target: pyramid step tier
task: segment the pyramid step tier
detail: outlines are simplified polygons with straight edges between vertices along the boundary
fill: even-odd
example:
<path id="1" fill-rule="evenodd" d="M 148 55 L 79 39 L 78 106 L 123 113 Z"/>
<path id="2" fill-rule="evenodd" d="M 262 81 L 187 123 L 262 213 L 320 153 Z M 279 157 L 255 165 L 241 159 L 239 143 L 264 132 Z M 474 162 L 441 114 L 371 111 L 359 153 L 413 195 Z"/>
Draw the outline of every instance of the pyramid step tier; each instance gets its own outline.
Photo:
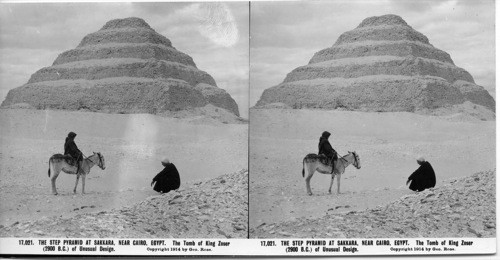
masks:
<path id="1" fill-rule="evenodd" d="M 284 83 L 289 82 L 319 78 L 353 78 L 374 75 L 392 75 L 415 76 L 438 76 L 452 83 L 457 80 L 461 80 L 474 83 L 472 76 L 465 70 L 448 63 L 444 63 L 436 60 L 429 59 L 411 56 L 402 57 L 396 56 L 366 56 L 368 57 L 347 58 L 343 59 L 331 60 L 307 65 L 296 68 L 286 76 Z"/>
<path id="2" fill-rule="evenodd" d="M 370 27 L 384 25 L 398 25 L 409 26 L 403 18 L 397 15 L 391 14 L 385 14 L 387 15 L 369 17 L 364 19 L 359 25 L 357 28 Z"/>
<path id="3" fill-rule="evenodd" d="M 91 45 L 66 51 L 59 55 L 52 65 L 56 65 L 78 61 L 97 59 L 122 58 L 154 59 L 164 60 L 179 63 L 197 68 L 192 58 L 186 54 L 178 51 L 174 48 L 159 44 L 143 43 L 107 43 L 109 44 Z"/>
<path id="4" fill-rule="evenodd" d="M 205 83 L 201 83 L 195 86 L 196 90 L 200 91 L 210 104 L 220 107 L 232 112 L 239 117 L 239 112 L 238 105 L 226 91 L 217 87 Z"/>
<path id="5" fill-rule="evenodd" d="M 78 47 L 83 47 L 92 45 L 96 45 L 112 43 L 146 43 L 159 44 L 164 45 L 168 47 L 172 47 L 171 41 L 164 36 L 159 34 L 152 29 L 142 28 L 118 28 L 116 29 L 102 30 L 89 34 L 83 38 Z"/>
<path id="6" fill-rule="evenodd" d="M 464 98 L 473 103 L 482 105 L 494 112 L 496 111 L 496 103 L 494 98 L 490 95 L 488 91 L 481 86 L 468 82 L 459 80 L 455 82 L 454 81 L 453 86 L 459 89 L 464 96 Z"/>
<path id="7" fill-rule="evenodd" d="M 114 19 L 107 22 L 106 23 L 101 29 L 102 30 L 106 30 L 124 28 L 142 28 L 149 29 L 153 30 L 146 21 L 140 18 L 136 17 L 128 17 L 130 18 L 122 19 Z"/>
<path id="8" fill-rule="evenodd" d="M 275 103 L 282 103 L 294 108 L 348 109 L 346 110 L 390 112 L 401 111 L 413 112 L 425 109 L 435 109 L 464 103 L 467 95 L 475 95 L 479 97 L 476 101 L 478 105 L 486 106 L 494 112 L 494 101 L 488 99 L 492 97 L 480 91 L 472 91 L 467 94 L 462 93 L 458 86 L 454 85 L 439 77 L 423 76 L 376 75 L 354 78 L 314 79 L 284 83 L 265 90 L 256 106 L 260 107 Z M 482 89 L 479 85 L 477 89 Z"/>
<path id="9" fill-rule="evenodd" d="M 349 44 L 345 44 L 335 45 L 329 48 L 324 49 L 316 53 L 309 62 L 309 64 L 338 59 L 349 58 L 372 56 L 397 56 L 404 57 L 409 55 L 422 58 L 433 59 L 446 63 L 454 64 L 449 54 L 441 50 L 435 48 L 431 45 L 413 41 L 402 40 L 400 41 L 369 41 L 357 42 Z"/>
<path id="10" fill-rule="evenodd" d="M 421 33 L 408 26 L 398 25 L 380 25 L 378 26 L 374 26 L 358 28 L 344 33 L 339 37 L 334 45 L 366 41 L 398 41 L 405 40 L 419 42 L 426 44 L 429 44 L 429 41 L 427 37 Z"/>
<path id="11" fill-rule="evenodd" d="M 200 83 L 204 83 L 215 86 L 215 80 L 207 73 L 190 66 L 174 62 L 159 60 L 148 60 L 128 58 L 117 59 L 111 58 L 110 59 L 77 61 L 43 68 L 32 75 L 28 83 L 33 83 L 47 81 L 52 81 L 64 79 L 82 79 L 93 80 L 106 78 L 121 77 L 158 78 L 169 78 L 185 80 L 190 84 L 194 86 Z"/>
<path id="12" fill-rule="evenodd" d="M 55 109 L 74 110 L 87 109 L 93 111 L 119 113 L 150 113 L 154 114 L 166 111 L 176 111 L 188 108 L 205 106 L 207 102 L 202 94 L 184 81 L 174 80 L 140 78 L 111 78 L 100 80 L 64 80 L 33 83 L 11 90 L 2 104 L 2 108 L 18 104 L 24 104 L 37 109 Z"/>

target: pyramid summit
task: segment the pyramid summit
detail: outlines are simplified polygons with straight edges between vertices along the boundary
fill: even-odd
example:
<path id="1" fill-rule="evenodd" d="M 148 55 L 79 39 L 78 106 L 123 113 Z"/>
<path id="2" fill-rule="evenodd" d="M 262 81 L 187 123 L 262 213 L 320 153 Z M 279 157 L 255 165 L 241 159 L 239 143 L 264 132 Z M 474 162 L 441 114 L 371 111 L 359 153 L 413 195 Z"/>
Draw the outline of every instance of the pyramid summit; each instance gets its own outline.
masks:
<path id="1" fill-rule="evenodd" d="M 143 28 L 153 30 L 149 25 L 149 24 L 142 19 L 137 17 L 129 17 L 131 18 L 120 19 L 116 19 L 108 21 L 101 29 L 102 30 L 114 29 L 127 28 Z"/>
<path id="2" fill-rule="evenodd" d="M 157 114 L 169 111 L 177 111 L 211 105 L 224 109 L 235 115 L 239 116 L 238 106 L 234 100 L 225 90 L 218 88 L 214 79 L 206 72 L 199 70 L 190 56 L 177 50 L 165 36 L 159 34 L 140 18 L 130 18 L 110 20 L 98 31 L 85 36 L 76 48 L 61 53 L 51 66 L 43 68 L 34 73 L 26 84 L 10 91 L 1 107 L 15 107 L 20 105 L 38 109 L 88 110 L 115 113 L 148 113 Z"/>
<path id="3" fill-rule="evenodd" d="M 357 28 L 366 27 L 376 26 L 381 25 L 397 25 L 408 26 L 408 25 L 404 20 L 404 19 L 397 15 L 391 14 L 386 14 L 388 15 L 376 16 L 370 17 L 363 20 Z"/>
<path id="4" fill-rule="evenodd" d="M 471 74 L 455 65 L 449 54 L 434 47 L 426 36 L 415 30 L 397 15 L 384 15 L 366 18 L 354 29 L 343 33 L 332 46 L 315 53 L 307 65 L 296 68 L 287 75 L 282 83 L 265 90 L 256 106 L 263 107 L 276 103 L 295 108 L 311 108 L 334 109 L 340 108 L 349 110 L 386 112 L 405 111 L 411 112 L 430 111 L 462 104 L 467 101 L 484 107 L 494 113 L 495 109 L 495 101 L 483 87 L 476 85 Z"/>

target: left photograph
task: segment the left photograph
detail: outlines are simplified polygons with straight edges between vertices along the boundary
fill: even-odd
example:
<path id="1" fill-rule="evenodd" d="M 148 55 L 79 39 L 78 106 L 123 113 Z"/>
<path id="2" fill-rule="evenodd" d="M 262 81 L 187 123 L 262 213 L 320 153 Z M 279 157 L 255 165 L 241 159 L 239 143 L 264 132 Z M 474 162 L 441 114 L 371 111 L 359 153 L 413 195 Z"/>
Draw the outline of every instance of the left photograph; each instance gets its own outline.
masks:
<path id="1" fill-rule="evenodd" d="M 228 3 L 88 3 L 0 4 L 0 237 L 144 238 L 248 238 L 248 166 L 249 2 Z"/>

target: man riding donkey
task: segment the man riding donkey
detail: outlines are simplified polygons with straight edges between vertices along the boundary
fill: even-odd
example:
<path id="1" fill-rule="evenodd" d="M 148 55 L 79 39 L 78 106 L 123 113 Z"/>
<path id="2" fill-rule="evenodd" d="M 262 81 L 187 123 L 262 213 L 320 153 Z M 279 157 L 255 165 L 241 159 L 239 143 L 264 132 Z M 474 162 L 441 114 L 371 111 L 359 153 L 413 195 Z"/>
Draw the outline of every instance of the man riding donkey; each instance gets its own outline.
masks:
<path id="1" fill-rule="evenodd" d="M 77 134 L 73 132 L 69 132 L 68 135 L 65 140 L 64 149 L 64 155 L 68 155 L 72 157 L 72 163 L 76 162 L 77 169 L 76 173 L 78 174 L 79 168 L 80 170 L 80 165 L 83 159 L 83 154 L 78 148 L 74 140 Z"/>
<path id="2" fill-rule="evenodd" d="M 337 152 L 333 149 L 328 139 L 330 136 L 332 134 L 327 131 L 324 131 L 321 137 L 320 137 L 318 146 L 319 150 L 318 155 L 322 155 L 326 156 L 328 165 L 331 161 L 332 169 L 332 174 L 334 170 L 334 164 L 338 158 L 338 156 Z"/>

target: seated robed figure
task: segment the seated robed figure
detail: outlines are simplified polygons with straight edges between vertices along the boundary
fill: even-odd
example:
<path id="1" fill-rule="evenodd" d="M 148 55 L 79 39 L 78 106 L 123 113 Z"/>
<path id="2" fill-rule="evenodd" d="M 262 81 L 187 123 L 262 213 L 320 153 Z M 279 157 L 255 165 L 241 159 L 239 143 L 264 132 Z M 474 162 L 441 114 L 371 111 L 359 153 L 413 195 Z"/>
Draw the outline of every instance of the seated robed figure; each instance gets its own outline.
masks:
<path id="1" fill-rule="evenodd" d="M 411 182 L 409 188 L 414 191 L 422 191 L 426 189 L 434 187 L 436 184 L 436 178 L 435 173 L 430 163 L 426 161 L 422 156 L 417 159 L 417 163 L 421 166 L 417 170 L 410 175 L 406 183 L 406 185 Z"/>
<path id="2" fill-rule="evenodd" d="M 333 148 L 328 139 L 330 138 L 331 133 L 325 130 L 319 140 L 318 149 L 318 155 L 324 155 L 326 158 L 326 164 L 331 164 L 333 168 L 334 162 L 338 159 L 338 155 L 337 153 Z"/>
<path id="3" fill-rule="evenodd" d="M 175 165 L 165 158 L 161 162 L 164 167 L 164 169 L 155 176 L 150 184 L 155 186 L 153 188 L 156 192 L 167 193 L 172 190 L 177 190 L 180 186 L 180 178 L 179 173 Z"/>

